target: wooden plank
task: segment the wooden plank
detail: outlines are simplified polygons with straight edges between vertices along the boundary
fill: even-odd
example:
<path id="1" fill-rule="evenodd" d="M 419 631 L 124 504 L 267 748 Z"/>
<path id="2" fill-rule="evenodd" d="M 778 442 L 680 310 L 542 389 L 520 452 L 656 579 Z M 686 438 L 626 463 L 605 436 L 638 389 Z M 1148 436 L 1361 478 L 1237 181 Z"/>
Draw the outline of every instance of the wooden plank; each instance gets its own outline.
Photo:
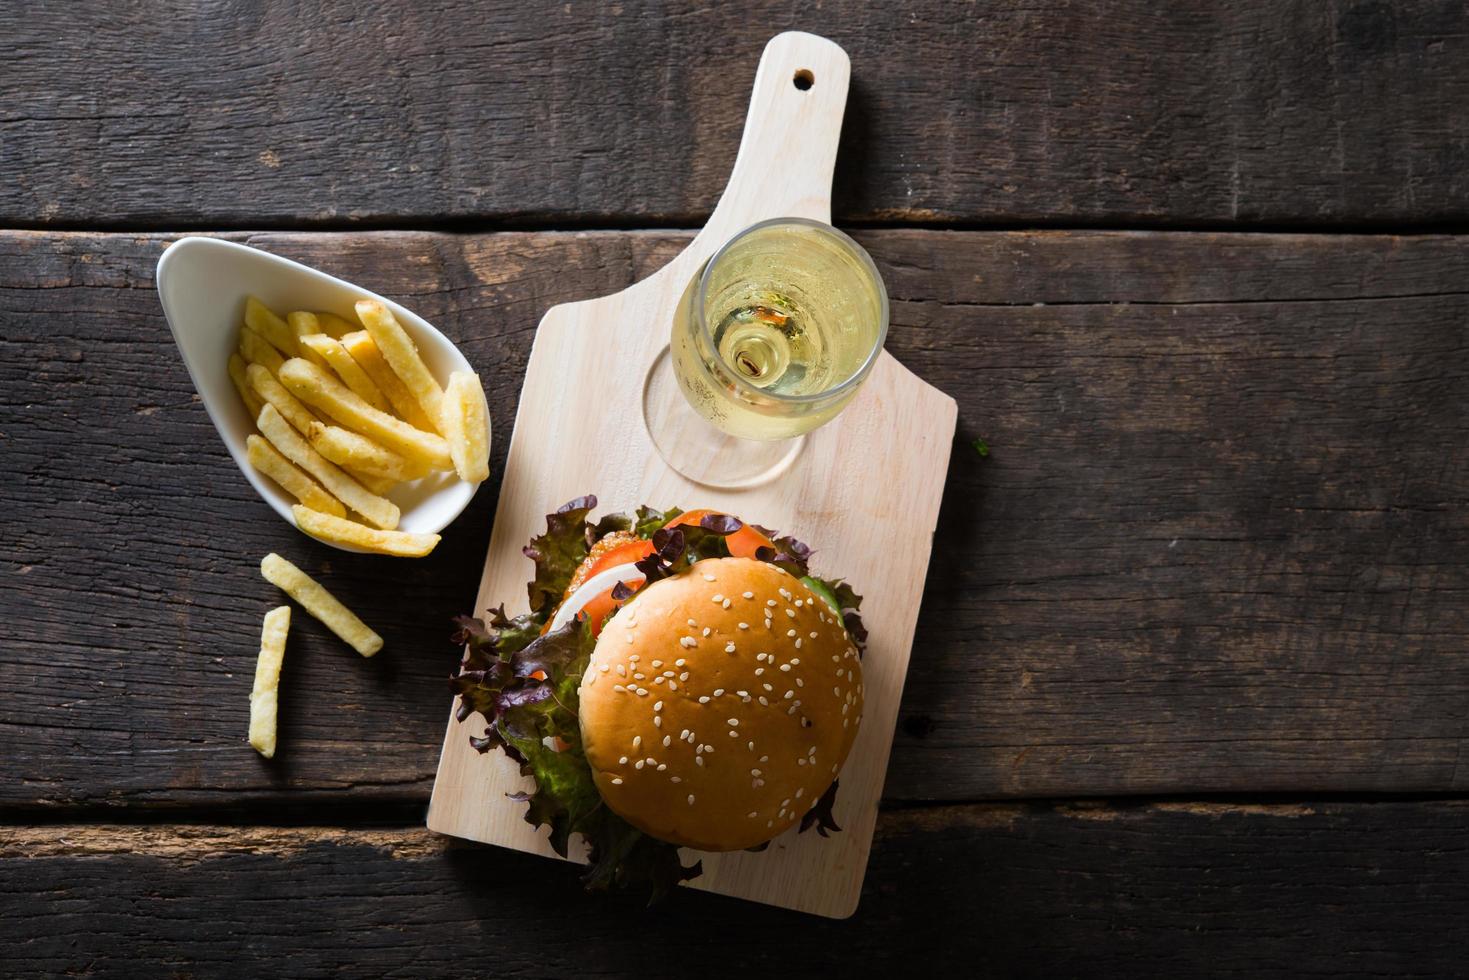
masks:
<path id="1" fill-rule="evenodd" d="M 1250 0 L 1214 5 L 1149 3 L 869 4 L 846 0 L 796 8 L 769 0 L 732 5 L 459 3 L 429 0 L 327 11 L 285 3 L 181 9 L 153 18 L 109 4 L 68 5 L 39 18 L 21 4 L 0 10 L 10 67 L 0 128 L 0 222 L 35 227 L 258 227 L 264 224 L 453 222 L 703 224 L 729 173 L 759 50 L 773 33 L 796 28 L 830 37 L 852 54 L 854 86 L 837 184 L 836 215 L 847 221 L 1190 225 L 1455 223 L 1469 218 L 1465 104 L 1469 104 L 1469 10 L 1455 0 Z"/>
<path id="2" fill-rule="evenodd" d="M 1465 397 L 1469 366 L 1469 240 L 1459 238 L 884 231 L 862 233 L 894 295 L 890 353 L 959 400 L 961 442 L 954 454 L 886 788 L 889 800 L 1219 791 L 1441 791 L 1465 788 L 1463 706 L 1469 687 Z M 430 560 L 412 563 L 337 554 L 297 537 L 250 495 L 195 401 L 150 285 L 161 236 L 16 233 L 0 235 L 0 489 L 7 520 L 0 538 L 0 695 L 7 768 L 0 801 L 10 806 L 267 801 L 297 794 L 422 802 L 432 779 L 455 652 L 442 638 L 446 617 L 470 605 L 498 486 L 487 486 Z M 251 242 L 366 284 L 418 310 L 454 340 L 484 375 L 496 420 L 512 418 L 535 322 L 554 303 L 613 292 L 667 262 L 688 237 L 661 233 L 445 235 L 250 235 Z M 283 675 L 281 752 L 268 767 L 244 745 L 250 672 L 260 613 L 277 599 L 255 570 L 265 551 L 279 550 L 365 611 L 388 642 L 383 655 L 362 662 L 305 619 L 293 638 Z M 963 445 L 979 435 L 993 446 L 986 460 Z"/>
<path id="3" fill-rule="evenodd" d="M 1189 803 L 1131 807 L 968 806 L 883 813 L 863 904 L 850 921 L 820 920 L 684 890 L 653 911 L 633 897 L 586 896 L 572 867 L 505 850 L 453 843 L 422 830 L 243 827 L 63 825 L 0 829 L 0 910 L 6 924 L 6 970 L 19 974 L 125 976 L 167 968 L 185 975 L 422 975 L 467 972 L 498 976 L 721 976 L 900 975 L 915 965 L 957 976 L 1067 976 L 1218 975 L 1261 977 L 1449 976 L 1462 974 L 1462 913 L 1469 901 L 1469 855 L 1462 836 L 1469 808 L 1462 802 L 1244 806 Z"/>

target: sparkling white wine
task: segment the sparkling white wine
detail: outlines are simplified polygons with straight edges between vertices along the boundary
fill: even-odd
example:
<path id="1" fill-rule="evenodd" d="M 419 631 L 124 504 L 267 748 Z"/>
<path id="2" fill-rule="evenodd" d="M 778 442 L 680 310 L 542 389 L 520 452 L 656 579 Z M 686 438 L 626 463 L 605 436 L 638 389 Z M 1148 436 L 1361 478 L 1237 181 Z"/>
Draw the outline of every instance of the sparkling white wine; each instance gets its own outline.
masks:
<path id="1" fill-rule="evenodd" d="M 827 225 L 795 219 L 782 219 L 754 226 L 732 240 L 690 282 L 675 313 L 671 346 L 675 372 L 688 401 L 701 416 L 728 434 L 745 439 L 770 440 L 794 437 L 829 421 L 852 398 L 880 348 L 887 324 L 887 296 L 870 258 L 851 239 Z"/>

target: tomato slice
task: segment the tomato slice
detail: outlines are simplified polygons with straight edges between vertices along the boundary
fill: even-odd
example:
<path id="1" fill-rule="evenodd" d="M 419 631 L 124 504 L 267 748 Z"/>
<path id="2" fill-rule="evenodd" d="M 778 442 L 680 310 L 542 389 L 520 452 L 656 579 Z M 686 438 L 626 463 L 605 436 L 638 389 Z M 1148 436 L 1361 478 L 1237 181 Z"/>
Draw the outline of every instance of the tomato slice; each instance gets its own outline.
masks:
<path id="1" fill-rule="evenodd" d="M 653 549 L 651 542 L 637 539 L 610 549 L 602 555 L 583 573 L 581 580 L 585 582 L 601 571 L 624 564 L 633 563 L 651 553 Z"/>
<path id="2" fill-rule="evenodd" d="M 762 547 L 775 547 L 771 540 L 747 523 L 740 530 L 726 537 L 726 542 L 732 557 L 754 558 L 758 549 Z M 670 521 L 667 526 L 696 525 L 703 517 L 724 512 L 711 509 L 697 509 L 689 511 Z"/>
<path id="3" fill-rule="evenodd" d="M 621 604 L 612 598 L 612 590 L 610 588 L 591 599 L 578 614 L 578 618 L 589 620 L 593 637 L 599 635 L 605 623 Z"/>

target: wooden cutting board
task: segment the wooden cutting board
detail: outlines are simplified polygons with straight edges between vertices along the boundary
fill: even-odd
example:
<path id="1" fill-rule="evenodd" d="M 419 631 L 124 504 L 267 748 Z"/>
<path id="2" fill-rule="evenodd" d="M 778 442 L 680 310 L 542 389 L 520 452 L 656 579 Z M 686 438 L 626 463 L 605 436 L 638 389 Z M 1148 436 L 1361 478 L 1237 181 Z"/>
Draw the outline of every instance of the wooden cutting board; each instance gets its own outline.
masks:
<path id="1" fill-rule="evenodd" d="M 526 583 L 534 570 L 520 548 L 544 528 L 544 515 L 572 497 L 595 492 L 604 512 L 640 505 L 718 508 L 800 538 L 817 550 L 811 565 L 817 575 L 846 578 L 865 598 L 861 614 L 871 634 L 865 656 L 866 708 L 862 731 L 843 770 L 835 815 L 844 831 L 829 838 L 789 831 L 761 853 L 702 854 L 704 873 L 692 887 L 832 917 L 850 916 L 860 897 L 956 422 L 956 403 L 883 353 L 860 393 L 835 421 L 813 432 L 792 467 L 774 482 L 746 490 L 715 490 L 694 484 L 667 467 L 645 432 L 641 380 L 669 340 L 674 309 L 685 284 L 705 259 L 737 231 L 766 218 L 797 215 L 829 222 L 831 181 L 848 86 L 850 60 L 836 44 L 808 33 L 784 33 L 769 41 L 759 64 L 740 150 L 727 189 L 707 225 L 688 247 L 664 268 L 616 295 L 553 307 L 542 318 L 530 356 L 477 604 L 480 611 L 504 601 L 511 613 L 526 609 Z M 483 729 L 478 717 L 461 726 L 451 714 L 426 822 L 435 831 L 554 857 L 545 835 L 524 822 L 525 805 L 505 798 L 527 783 L 502 752 L 479 755 L 467 741 Z"/>

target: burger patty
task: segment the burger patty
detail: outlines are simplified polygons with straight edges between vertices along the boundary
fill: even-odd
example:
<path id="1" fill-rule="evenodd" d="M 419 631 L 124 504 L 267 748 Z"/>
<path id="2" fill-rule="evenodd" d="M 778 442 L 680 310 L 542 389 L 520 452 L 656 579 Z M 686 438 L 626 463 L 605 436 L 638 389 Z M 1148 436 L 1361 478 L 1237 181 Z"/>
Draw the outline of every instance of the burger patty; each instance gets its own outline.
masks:
<path id="1" fill-rule="evenodd" d="M 615 548 L 640 540 L 635 533 L 628 531 L 613 531 L 603 537 L 592 546 L 587 556 L 575 571 L 563 596 L 562 602 L 566 601 L 584 582 L 590 569 L 607 553 Z"/>

